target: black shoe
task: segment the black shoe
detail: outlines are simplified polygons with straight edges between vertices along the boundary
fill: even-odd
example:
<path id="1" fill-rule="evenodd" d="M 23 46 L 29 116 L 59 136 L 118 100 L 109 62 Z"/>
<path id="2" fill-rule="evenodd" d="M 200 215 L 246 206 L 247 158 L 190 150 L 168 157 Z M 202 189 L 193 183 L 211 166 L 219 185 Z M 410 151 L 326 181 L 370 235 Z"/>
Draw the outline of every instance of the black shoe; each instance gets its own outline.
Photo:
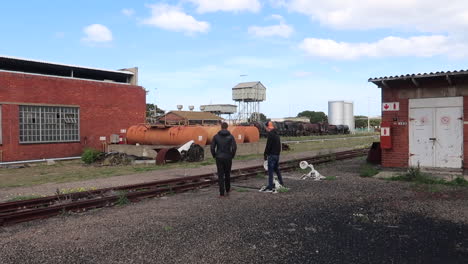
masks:
<path id="1" fill-rule="evenodd" d="M 269 192 L 270 193 L 274 191 L 272 188 L 263 187 L 258 191 L 263 192 Z"/>

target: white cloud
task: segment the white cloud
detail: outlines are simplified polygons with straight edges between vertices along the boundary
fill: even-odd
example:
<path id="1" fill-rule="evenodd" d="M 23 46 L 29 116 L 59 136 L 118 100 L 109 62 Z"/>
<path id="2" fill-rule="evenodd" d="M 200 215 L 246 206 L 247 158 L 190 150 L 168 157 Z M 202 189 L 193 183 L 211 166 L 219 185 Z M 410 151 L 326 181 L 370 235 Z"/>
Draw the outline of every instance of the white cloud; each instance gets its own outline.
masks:
<path id="1" fill-rule="evenodd" d="M 369 43 L 365 42 L 357 43 L 339 42 L 329 39 L 306 38 L 299 47 L 304 50 L 307 54 L 312 56 L 329 58 L 343 60 L 357 59 L 363 57 L 390 57 L 403 56 L 430 57 L 440 55 L 445 55 L 449 57 L 464 57 L 468 55 L 468 44 L 463 43 L 449 37 L 441 35 L 435 35 L 431 36 L 419 36 L 407 38 L 393 37 L 387 37 L 376 42 Z"/>
<path id="2" fill-rule="evenodd" d="M 280 21 L 280 24 L 278 25 L 267 26 L 263 27 L 259 26 L 250 26 L 248 29 L 249 34 L 259 37 L 268 37 L 277 36 L 285 38 L 289 38 L 293 33 L 295 29 L 291 26 L 286 24 L 283 17 L 279 15 L 272 15 L 271 17 Z"/>
<path id="3" fill-rule="evenodd" d="M 197 5 L 197 12 L 202 13 L 214 12 L 221 11 L 243 11 L 258 12 L 261 8 L 261 3 L 257 0 L 187 0 Z"/>
<path id="4" fill-rule="evenodd" d="M 83 30 L 86 36 L 82 39 L 83 41 L 91 43 L 103 43 L 112 41 L 113 37 L 112 38 L 112 33 L 106 26 L 99 24 L 93 24 L 84 28 Z"/>
<path id="5" fill-rule="evenodd" d="M 425 32 L 460 32 L 468 29 L 468 2 L 465 0 L 453 0 L 442 2 L 439 0 L 394 0 L 390 1 L 380 0 L 316 0 L 312 1 L 308 0 L 276 0 L 276 4 L 287 7 L 291 11 L 305 14 L 324 25 L 339 29 L 363 29 L 388 28 L 410 30 L 415 30 Z"/>
<path id="6" fill-rule="evenodd" d="M 178 7 L 172 6 L 165 4 L 156 4 L 154 5 L 149 5 L 152 14 L 150 18 L 144 20 L 142 24 L 145 24 L 172 31 L 184 32 L 187 34 L 192 34 L 200 32 L 204 33 L 208 31 L 210 27 L 209 23 L 201 21 L 198 21 L 193 17 L 185 13 Z"/>
<path id="7" fill-rule="evenodd" d="M 133 16 L 135 13 L 134 9 L 129 8 L 125 8 L 121 10 L 122 14 L 124 14 L 126 16 Z"/>

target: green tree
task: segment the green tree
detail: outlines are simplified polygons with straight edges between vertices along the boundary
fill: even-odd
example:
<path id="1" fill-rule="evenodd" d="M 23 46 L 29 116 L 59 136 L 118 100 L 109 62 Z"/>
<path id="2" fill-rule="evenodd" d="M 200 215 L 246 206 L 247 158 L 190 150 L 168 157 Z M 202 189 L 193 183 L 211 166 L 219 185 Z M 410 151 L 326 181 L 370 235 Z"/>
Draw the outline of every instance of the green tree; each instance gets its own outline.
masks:
<path id="1" fill-rule="evenodd" d="M 313 123 L 324 122 L 328 121 L 328 119 L 327 115 L 323 112 L 319 112 L 306 110 L 307 111 L 303 111 L 297 114 L 297 117 L 305 117 L 309 118 L 310 122 Z"/>
<path id="2" fill-rule="evenodd" d="M 253 113 L 252 113 L 248 121 L 251 122 L 251 121 L 255 121 L 266 122 L 267 121 L 267 117 L 262 113 L 259 113 L 255 112 Z"/>
<path id="3" fill-rule="evenodd" d="M 357 115 L 359 116 L 355 116 L 355 127 L 358 128 L 364 128 L 368 126 L 368 117 L 366 116 Z M 370 118 L 369 122 L 371 127 L 380 126 L 381 121 L 380 119 Z"/>
<path id="4" fill-rule="evenodd" d="M 157 116 L 165 113 L 165 111 L 157 107 L 157 105 L 153 104 L 146 103 L 146 117 L 155 117 Z"/>

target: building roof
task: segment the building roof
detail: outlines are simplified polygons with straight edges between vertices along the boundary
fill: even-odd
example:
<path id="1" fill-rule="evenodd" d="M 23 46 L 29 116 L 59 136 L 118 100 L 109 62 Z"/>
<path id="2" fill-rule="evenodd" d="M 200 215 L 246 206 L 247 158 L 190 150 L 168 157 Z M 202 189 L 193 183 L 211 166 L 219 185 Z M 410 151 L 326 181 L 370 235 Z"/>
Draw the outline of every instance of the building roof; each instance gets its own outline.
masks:
<path id="1" fill-rule="evenodd" d="M 233 89 L 250 88 L 254 87 L 258 84 L 262 84 L 261 83 L 260 81 L 257 81 L 253 82 L 245 82 L 237 84 Z"/>
<path id="2" fill-rule="evenodd" d="M 187 120 L 223 120 L 223 118 L 209 112 L 188 111 L 187 111 L 171 111 L 167 113 L 160 119 L 164 119 L 164 117 L 170 113 L 172 113 L 181 117 Z"/>
<path id="3" fill-rule="evenodd" d="M 109 70 L 64 64 L 35 60 L 13 57 L 0 55 L 0 70 L 26 73 L 39 74 L 63 77 L 68 77 L 84 79 L 88 79 L 102 81 L 112 81 L 122 83 L 129 83 L 129 78 L 135 76 L 133 72 L 125 70 Z"/>
<path id="4" fill-rule="evenodd" d="M 423 73 L 411 74 L 380 77 L 376 78 L 369 78 L 368 81 L 373 83 L 379 87 L 389 87 L 388 83 L 394 81 L 409 81 L 413 83 L 417 88 L 419 85 L 419 81 L 424 79 L 428 80 L 429 79 L 437 79 L 447 81 L 449 85 L 454 85 L 454 79 L 458 77 L 468 77 L 468 70 L 460 70 L 458 71 L 448 71 L 444 72 L 444 71 L 437 72 Z"/>

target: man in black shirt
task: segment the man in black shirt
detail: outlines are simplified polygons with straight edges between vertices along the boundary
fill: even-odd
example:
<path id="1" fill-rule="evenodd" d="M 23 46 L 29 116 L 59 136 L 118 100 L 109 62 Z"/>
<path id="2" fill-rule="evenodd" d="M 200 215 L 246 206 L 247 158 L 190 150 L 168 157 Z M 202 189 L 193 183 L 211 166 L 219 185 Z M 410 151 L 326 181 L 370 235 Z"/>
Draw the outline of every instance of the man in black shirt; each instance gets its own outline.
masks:
<path id="1" fill-rule="evenodd" d="M 278 180 L 281 185 L 283 185 L 283 180 L 279 168 L 279 158 L 281 150 L 281 144 L 279 135 L 278 135 L 274 126 L 271 121 L 266 123 L 266 129 L 268 133 L 267 141 L 264 153 L 264 160 L 268 160 L 268 186 L 260 191 L 271 192 L 275 191 L 274 189 L 273 172 L 277 173 Z"/>
<path id="2" fill-rule="evenodd" d="M 221 125 L 221 129 L 213 138 L 211 145 L 211 154 L 216 160 L 219 187 L 220 197 L 224 197 L 225 191 L 228 196 L 230 189 L 230 175 L 232 163 L 232 160 L 236 154 L 237 146 L 234 138 L 228 130 L 228 124 L 224 122 Z"/>

